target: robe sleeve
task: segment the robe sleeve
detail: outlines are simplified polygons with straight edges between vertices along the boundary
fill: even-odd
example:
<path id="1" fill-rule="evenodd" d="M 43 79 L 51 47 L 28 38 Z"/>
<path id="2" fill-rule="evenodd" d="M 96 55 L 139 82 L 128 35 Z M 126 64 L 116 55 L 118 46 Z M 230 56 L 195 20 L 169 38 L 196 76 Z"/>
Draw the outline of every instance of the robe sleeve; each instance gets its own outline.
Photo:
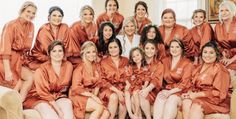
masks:
<path id="1" fill-rule="evenodd" d="M 83 76 L 82 71 L 82 67 L 78 67 L 74 70 L 72 78 L 71 94 L 71 95 L 75 95 L 73 96 L 78 95 L 82 93 L 85 92 L 84 86 L 82 81 L 84 77 Z"/>

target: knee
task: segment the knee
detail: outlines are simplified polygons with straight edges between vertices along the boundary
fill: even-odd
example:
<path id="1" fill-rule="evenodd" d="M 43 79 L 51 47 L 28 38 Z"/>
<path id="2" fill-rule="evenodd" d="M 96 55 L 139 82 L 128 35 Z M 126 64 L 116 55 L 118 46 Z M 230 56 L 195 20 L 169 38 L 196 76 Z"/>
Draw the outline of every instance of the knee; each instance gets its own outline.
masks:
<path id="1" fill-rule="evenodd" d="M 175 95 L 171 95 L 171 97 L 170 95 L 166 102 L 166 105 L 173 106 L 177 106 L 180 100 L 178 99 L 181 98 Z"/>
<path id="2" fill-rule="evenodd" d="M 191 107 L 191 112 L 201 112 L 202 110 L 202 109 L 201 105 L 197 104 L 198 103 L 193 103 Z"/>
<path id="3" fill-rule="evenodd" d="M 118 98 L 117 94 L 113 93 L 114 94 L 111 94 L 109 98 L 109 102 L 116 103 L 118 103 Z"/>

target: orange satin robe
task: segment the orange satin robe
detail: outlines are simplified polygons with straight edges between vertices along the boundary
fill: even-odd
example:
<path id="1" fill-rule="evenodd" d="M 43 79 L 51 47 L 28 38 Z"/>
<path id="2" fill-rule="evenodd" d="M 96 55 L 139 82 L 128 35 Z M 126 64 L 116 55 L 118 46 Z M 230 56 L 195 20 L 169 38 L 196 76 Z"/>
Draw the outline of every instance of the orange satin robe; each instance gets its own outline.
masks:
<path id="1" fill-rule="evenodd" d="M 49 23 L 46 23 L 39 29 L 34 46 L 32 50 L 31 49 L 32 55 L 31 59 L 30 57 L 29 60 L 29 66 L 32 70 L 36 70 L 40 65 L 41 64 L 49 60 L 49 57 L 47 51 L 48 51 L 48 47 L 51 43 L 52 41 L 57 40 L 62 41 L 65 46 L 66 52 L 66 56 L 68 56 L 72 55 L 74 47 L 75 48 L 77 48 L 70 38 L 69 33 L 69 29 L 67 24 L 61 23 L 58 27 L 57 35 L 56 33 L 55 35 Z"/>
<path id="2" fill-rule="evenodd" d="M 177 24 L 175 24 L 174 27 L 171 32 L 169 38 L 165 38 L 167 37 L 165 34 L 165 26 L 162 25 L 160 26 L 159 27 L 160 32 L 164 41 L 164 42 L 166 49 L 165 49 L 167 53 L 168 54 L 169 54 L 168 51 L 170 43 L 174 38 L 176 38 L 180 39 L 183 43 L 183 44 L 185 47 L 185 51 L 187 56 L 193 56 L 194 54 L 195 49 L 194 48 L 194 42 L 191 34 L 187 28 L 181 25 Z"/>
<path id="3" fill-rule="evenodd" d="M 122 16 L 119 12 L 115 12 L 113 16 L 112 21 L 106 13 L 105 11 L 104 13 L 100 14 L 97 18 L 96 22 L 97 26 L 98 29 L 102 23 L 108 21 L 110 21 L 115 26 L 115 30 L 116 34 L 120 34 L 119 33 L 122 27 L 124 18 L 123 15 Z"/>
<path id="4" fill-rule="evenodd" d="M 89 41 L 88 40 L 93 42 L 96 43 L 98 39 L 97 32 L 97 28 L 96 24 L 92 23 L 91 23 L 86 26 L 84 24 L 83 25 L 81 21 L 78 21 L 76 22 L 70 27 L 70 31 L 71 37 L 77 45 L 81 46 L 85 41 Z"/>
<path id="5" fill-rule="evenodd" d="M 173 69 L 171 69 L 171 65 L 172 59 L 171 57 L 166 57 L 166 58 L 162 60 L 162 62 L 164 66 L 164 79 L 165 83 L 164 84 L 164 88 L 168 90 L 175 88 L 179 88 L 183 90 L 180 93 L 184 92 L 184 90 L 190 87 L 191 83 L 191 75 L 193 67 L 191 61 L 184 57 L 182 57 Z"/>
<path id="6" fill-rule="evenodd" d="M 22 18 L 18 18 L 12 21 L 11 21 L 4 26 L 0 39 L 0 85 L 5 87 L 14 88 L 17 82 L 21 77 L 21 73 L 22 65 L 27 65 L 26 62 L 26 58 L 28 57 L 28 53 L 31 47 L 33 39 L 34 31 L 34 26 L 32 22 L 27 21 Z M 13 81 L 9 82 L 5 80 L 5 73 L 3 63 L 3 59 L 9 59 L 10 67 L 13 77 Z"/>
<path id="7" fill-rule="evenodd" d="M 147 25 L 152 23 L 151 20 L 145 17 L 141 24 L 137 24 L 139 23 L 137 20 L 136 16 L 134 16 L 134 18 L 136 22 L 138 31 L 136 32 L 140 35 L 142 35 L 143 28 Z"/>
<path id="8" fill-rule="evenodd" d="M 193 38 L 195 45 L 196 49 L 195 47 L 195 56 L 199 56 L 200 55 L 201 49 L 205 44 L 211 40 L 214 40 L 214 32 L 210 24 L 206 22 L 204 22 L 200 27 L 200 32 L 202 33 L 199 33 L 198 28 L 198 26 L 194 26 L 190 31 L 193 37 Z"/>
<path id="9" fill-rule="evenodd" d="M 236 53 L 236 17 L 234 17 L 229 28 L 229 32 L 227 34 L 224 24 L 218 23 L 216 24 L 215 29 L 215 36 L 219 44 L 221 49 L 220 48 L 221 53 L 223 51 L 225 51 L 227 59 L 228 58 L 232 58 Z M 227 66 L 227 68 L 234 70 L 236 70 L 236 61 L 234 61 L 234 62 Z"/>
<path id="10" fill-rule="evenodd" d="M 101 64 L 102 74 L 105 81 L 106 79 L 107 84 L 105 83 L 103 83 L 104 88 L 101 89 L 100 98 L 102 98 L 104 102 L 108 103 L 110 95 L 114 92 L 109 89 L 112 86 L 116 87 L 118 90 L 123 91 L 126 84 L 125 85 L 126 77 L 126 67 L 128 64 L 128 59 L 125 57 L 120 57 L 118 69 L 112 60 L 110 56 L 109 56 L 103 59 L 102 60 L 100 64 Z"/>
<path id="11" fill-rule="evenodd" d="M 44 63 L 35 71 L 34 76 L 34 84 L 32 88 L 29 92 L 24 103 L 23 104 L 25 108 L 33 108 L 38 104 L 43 102 L 48 103 L 51 101 L 55 101 L 60 98 L 65 97 L 69 97 L 67 96 L 71 82 L 72 72 L 73 72 L 73 68 L 72 64 L 68 61 L 63 61 L 61 65 L 60 73 L 58 76 L 55 72 L 52 66 L 51 61 L 48 61 Z"/>
<path id="12" fill-rule="evenodd" d="M 86 65 L 83 61 L 81 64 L 77 66 L 73 73 L 72 82 L 72 87 L 71 85 L 69 96 L 72 101 L 73 105 L 74 114 L 76 118 L 77 119 L 84 119 L 85 117 L 85 111 L 87 103 L 87 101 L 89 97 L 81 95 L 81 93 L 86 92 L 94 93 L 93 92 L 96 87 L 101 87 L 103 82 L 101 76 L 100 66 L 97 64 L 93 64 L 93 75 L 95 75 L 96 71 L 99 75 L 99 77 L 92 76 L 87 70 Z"/>
<path id="13" fill-rule="evenodd" d="M 161 90 L 162 86 L 164 71 L 164 67 L 161 61 L 157 60 L 153 60 L 155 61 L 152 61 L 149 65 L 150 68 L 149 69 L 151 73 L 152 74 L 148 77 L 150 78 L 150 83 L 152 83 L 155 87 L 148 95 L 146 98 L 148 99 L 151 104 L 154 104 L 154 102 L 159 91 Z"/>
<path id="14" fill-rule="evenodd" d="M 201 105 L 203 109 L 205 114 L 218 113 L 225 113 L 225 114 L 229 113 L 230 109 L 230 98 L 228 94 L 230 85 L 230 76 L 227 70 L 222 64 L 218 63 L 211 63 L 204 71 L 200 71 L 202 70 L 202 65 L 198 66 L 193 72 L 193 79 L 192 81 L 193 85 L 193 89 L 191 89 L 195 92 L 203 92 L 207 95 L 205 97 L 201 97 L 199 98 L 193 99 L 193 102 L 197 103 Z"/>
<path id="15" fill-rule="evenodd" d="M 157 50 L 158 58 L 157 56 L 158 60 L 161 60 L 166 57 L 166 51 L 165 53 L 166 49 L 165 51 L 165 45 L 160 43 L 158 43 L 157 46 Z"/>

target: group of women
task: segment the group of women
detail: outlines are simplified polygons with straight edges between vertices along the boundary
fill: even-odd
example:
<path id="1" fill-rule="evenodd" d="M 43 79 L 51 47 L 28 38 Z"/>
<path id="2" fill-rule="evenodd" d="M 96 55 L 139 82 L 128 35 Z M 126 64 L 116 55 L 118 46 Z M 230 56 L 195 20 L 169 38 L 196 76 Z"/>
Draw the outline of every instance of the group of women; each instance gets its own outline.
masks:
<path id="1" fill-rule="evenodd" d="M 74 115 L 77 119 L 84 119 L 86 111 L 91 113 L 89 119 L 113 119 L 118 112 L 119 119 L 124 119 L 127 115 L 133 119 L 139 119 L 143 118 L 142 111 L 147 119 L 169 119 L 173 119 L 176 117 L 178 110 L 182 110 L 184 119 L 203 119 L 205 114 L 219 113 L 228 114 L 230 110 L 229 102 L 230 100 L 230 83 L 231 77 L 235 76 L 236 64 L 235 47 L 236 49 L 236 8 L 234 3 L 228 0 L 221 3 L 219 7 L 219 16 L 220 22 L 216 24 L 214 31 L 210 24 L 206 22 L 206 13 L 203 9 L 198 9 L 193 12 L 192 21 L 195 26 L 190 30 L 183 26 L 176 23 L 176 19 L 175 12 L 171 9 L 166 9 L 161 13 L 162 23 L 159 27 L 152 24 L 148 17 L 148 7 L 146 3 L 142 1 L 138 1 L 135 5 L 134 16 L 125 19 L 118 11 L 119 5 L 117 0 L 106 0 L 105 5 L 106 11 L 98 17 L 95 25 L 94 18 L 95 11 L 89 6 L 82 7 L 80 14 L 81 20 L 76 22 L 70 26 L 62 22 L 64 14 L 63 10 L 56 6 L 49 8 L 48 22 L 41 27 L 38 32 L 32 49 L 30 49 L 32 44 L 34 31 L 32 20 L 34 19 L 37 9 L 36 5 L 30 1 L 25 2 L 19 12 L 19 17 L 4 26 L 0 41 L 0 85 L 17 90 L 21 95 L 24 108 L 29 108 L 36 109 L 40 114 L 43 119 L 73 119 Z"/>

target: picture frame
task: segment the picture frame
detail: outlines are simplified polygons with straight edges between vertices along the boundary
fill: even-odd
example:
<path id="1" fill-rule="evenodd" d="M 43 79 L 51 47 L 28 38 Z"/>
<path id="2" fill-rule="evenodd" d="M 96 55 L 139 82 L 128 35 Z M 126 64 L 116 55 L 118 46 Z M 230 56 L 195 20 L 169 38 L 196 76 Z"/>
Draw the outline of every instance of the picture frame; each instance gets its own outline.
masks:
<path id="1" fill-rule="evenodd" d="M 219 7 L 220 3 L 224 0 L 206 0 L 206 9 L 207 19 L 209 23 L 214 24 L 219 21 L 219 15 L 218 17 L 219 13 Z"/>

